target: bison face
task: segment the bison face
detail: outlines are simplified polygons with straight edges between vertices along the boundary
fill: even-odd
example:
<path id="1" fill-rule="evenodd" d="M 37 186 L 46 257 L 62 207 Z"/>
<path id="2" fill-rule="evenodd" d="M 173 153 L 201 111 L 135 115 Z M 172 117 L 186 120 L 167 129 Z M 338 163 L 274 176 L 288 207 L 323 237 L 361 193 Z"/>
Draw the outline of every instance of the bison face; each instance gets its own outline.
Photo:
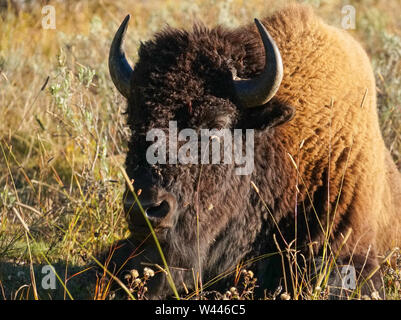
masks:
<path id="1" fill-rule="evenodd" d="M 128 187 L 124 197 L 125 212 L 132 235 L 116 253 L 115 263 L 129 269 L 141 269 L 148 264 L 164 266 L 141 208 L 155 231 L 177 286 L 194 287 L 197 278 L 205 283 L 212 278 L 231 268 L 253 250 L 255 240 L 263 227 L 262 216 L 252 211 L 251 180 L 255 170 L 239 175 L 237 169 L 244 165 L 234 160 L 213 164 L 212 142 L 209 149 L 202 149 L 202 132 L 206 129 L 232 133 L 236 130 L 242 130 L 240 135 L 242 144 L 238 150 L 246 154 L 246 142 L 251 142 L 252 153 L 264 148 L 258 141 L 267 129 L 287 121 L 293 116 L 293 109 L 270 100 L 278 89 L 282 76 L 282 62 L 277 48 L 264 27 L 256 21 L 264 45 L 265 55 L 271 64 L 258 66 L 256 78 L 244 80 L 237 78 L 232 74 L 251 75 L 246 69 L 246 51 L 243 44 L 244 39 L 220 28 L 209 30 L 203 27 L 196 27 L 192 33 L 168 29 L 156 35 L 155 39 L 142 44 L 139 50 L 139 59 L 133 71 L 126 60 L 121 47 L 129 16 L 127 17 L 116 34 L 111 47 L 109 62 L 111 76 L 117 88 L 128 100 L 128 123 L 132 131 L 126 162 L 126 170 L 138 195 L 139 205 Z M 163 297 L 171 293 L 162 271 L 149 286 L 150 298 Z M 188 132 L 196 134 L 191 150 L 184 149 L 182 156 L 192 155 L 197 159 L 186 163 L 178 160 L 182 146 L 188 143 Z M 149 161 L 150 149 L 160 140 L 166 152 L 159 162 Z M 220 144 L 234 138 L 233 134 L 218 138 Z M 149 133 L 157 130 L 157 139 L 149 139 Z M 224 147 L 216 152 L 224 159 Z M 160 157 L 163 147 L 153 155 Z M 244 129 L 257 129 L 256 135 L 249 131 Z M 213 132 L 207 141 L 215 139 Z"/>

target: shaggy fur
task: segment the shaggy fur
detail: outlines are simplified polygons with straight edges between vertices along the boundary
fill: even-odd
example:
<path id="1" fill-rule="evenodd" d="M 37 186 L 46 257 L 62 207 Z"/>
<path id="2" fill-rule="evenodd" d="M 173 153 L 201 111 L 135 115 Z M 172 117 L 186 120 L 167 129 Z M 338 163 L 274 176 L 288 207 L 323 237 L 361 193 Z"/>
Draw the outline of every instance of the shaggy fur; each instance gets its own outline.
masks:
<path id="1" fill-rule="evenodd" d="M 154 39 L 142 44 L 132 80 L 132 90 L 128 105 L 128 124 L 133 132 L 126 161 L 127 172 L 135 181 L 135 189 L 145 189 L 156 186 L 174 194 L 179 202 L 173 227 L 160 235 L 161 243 L 178 288 L 184 282 L 189 289 L 194 288 L 194 274 L 199 273 L 204 283 L 241 262 L 277 250 L 273 234 L 282 250 L 296 237 L 296 247 L 307 260 L 323 254 L 324 232 L 331 222 L 330 244 L 333 254 L 339 252 L 338 263 L 353 264 L 361 276 L 365 277 L 378 266 L 378 255 L 400 243 L 401 178 L 384 144 L 379 128 L 376 104 L 375 80 L 367 55 L 358 43 L 344 31 L 326 25 L 308 8 L 301 6 L 289 6 L 262 21 L 280 49 L 284 66 L 284 76 L 279 91 L 268 104 L 249 110 L 239 105 L 232 89 L 231 77 L 251 78 L 261 72 L 265 65 L 263 48 L 254 23 L 232 31 L 218 26 L 212 30 L 197 24 L 191 32 L 168 28 L 157 34 Z M 255 171 L 249 176 L 234 175 L 234 165 L 166 165 L 149 166 L 144 158 L 149 144 L 145 139 L 146 132 L 152 128 L 168 128 L 168 120 L 176 120 L 179 128 L 255 128 Z M 135 237 L 135 225 L 130 239 L 119 242 L 112 261 L 119 267 L 134 252 L 138 255 L 123 267 L 143 269 L 141 262 L 162 263 L 150 240 L 144 243 Z M 281 261 L 274 258 L 258 260 L 249 267 L 255 271 L 260 288 L 276 289 L 282 275 Z M 172 294 L 164 275 L 160 274 L 149 285 L 150 298 L 162 298 Z M 352 232 L 344 247 L 340 248 L 344 236 L 351 227 Z M 377 290 L 380 283 L 377 273 L 373 278 Z M 199 216 L 199 248 L 197 237 L 197 212 Z M 258 195 L 251 182 L 259 188 Z"/>

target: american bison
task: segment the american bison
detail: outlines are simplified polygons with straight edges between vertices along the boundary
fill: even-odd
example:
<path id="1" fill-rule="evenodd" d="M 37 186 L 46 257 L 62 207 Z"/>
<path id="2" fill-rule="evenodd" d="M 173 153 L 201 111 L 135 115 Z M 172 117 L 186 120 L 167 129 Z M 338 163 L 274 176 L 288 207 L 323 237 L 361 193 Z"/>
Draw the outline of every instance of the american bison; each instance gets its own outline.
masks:
<path id="1" fill-rule="evenodd" d="M 260 21 L 233 30 L 218 26 L 212 29 L 197 23 L 191 32 L 168 27 L 140 46 L 138 60 L 133 69 L 127 61 L 122 46 L 129 18 L 125 19 L 116 33 L 110 49 L 109 64 L 111 77 L 118 90 L 128 101 L 128 124 L 132 132 L 126 162 L 126 170 L 158 239 L 178 290 L 191 289 L 231 270 L 241 263 L 254 271 L 260 289 L 274 289 L 286 280 L 291 291 L 291 276 L 295 274 L 305 278 L 304 270 L 313 265 L 313 261 L 336 261 L 330 267 L 350 265 L 355 268 L 358 282 L 366 292 L 380 289 L 382 284 L 378 269 L 380 255 L 400 243 L 401 177 L 385 145 L 379 128 L 374 75 L 367 55 L 359 43 L 345 31 L 327 25 L 307 7 L 293 4 Z M 237 163 L 193 164 L 150 164 L 146 157 L 151 141 L 145 137 L 154 127 L 167 132 L 170 121 L 176 121 L 178 131 L 189 127 L 197 132 L 204 128 L 254 130 L 254 168 L 250 174 L 236 175 Z M 148 264 L 164 266 L 142 213 L 131 192 L 128 188 L 124 198 L 127 219 L 132 235 L 115 246 L 109 267 L 118 270 L 142 269 Z M 170 297 L 172 292 L 164 272 L 159 272 L 149 284 L 149 299 Z M 226 277 L 216 284 L 227 287 L 231 280 Z M 316 278 L 313 283 L 322 285 L 318 278 L 319 266 L 314 266 Z M 296 267 L 292 262 L 294 255 L 298 258 Z"/>

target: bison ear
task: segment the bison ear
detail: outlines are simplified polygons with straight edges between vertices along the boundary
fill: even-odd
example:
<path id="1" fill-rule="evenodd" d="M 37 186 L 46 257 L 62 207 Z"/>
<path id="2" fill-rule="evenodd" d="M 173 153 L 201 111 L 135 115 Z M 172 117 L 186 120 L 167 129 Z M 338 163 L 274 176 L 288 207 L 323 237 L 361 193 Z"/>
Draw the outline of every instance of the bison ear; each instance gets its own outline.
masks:
<path id="1" fill-rule="evenodd" d="M 263 106 L 251 109 L 247 109 L 243 110 L 244 114 L 243 123 L 247 128 L 260 129 L 272 128 L 281 125 L 290 121 L 294 117 L 295 113 L 295 108 L 289 105 L 276 102 L 272 103 L 269 103 Z"/>

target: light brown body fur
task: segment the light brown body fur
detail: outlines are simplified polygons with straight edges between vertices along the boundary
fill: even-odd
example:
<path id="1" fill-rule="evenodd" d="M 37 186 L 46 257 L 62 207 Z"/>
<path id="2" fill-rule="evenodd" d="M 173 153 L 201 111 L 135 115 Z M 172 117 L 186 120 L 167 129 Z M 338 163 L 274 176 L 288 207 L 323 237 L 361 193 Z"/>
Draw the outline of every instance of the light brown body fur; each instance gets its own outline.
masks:
<path id="1" fill-rule="evenodd" d="M 293 6 L 277 13 L 265 21 L 265 25 L 275 40 L 280 50 L 284 65 L 284 79 L 275 98 L 296 108 L 296 115 L 292 121 L 280 128 L 288 152 L 298 164 L 300 198 L 313 197 L 314 192 L 320 187 L 325 186 L 329 189 L 331 207 L 329 221 L 334 221 L 332 228 L 331 239 L 334 250 L 339 246 L 348 228 L 352 228 L 351 236 L 347 242 L 347 251 L 349 256 L 356 252 L 362 255 L 372 254 L 383 254 L 390 249 L 400 245 L 401 219 L 401 177 L 385 145 L 380 131 L 377 111 L 375 79 L 368 56 L 359 43 L 345 31 L 327 25 L 314 15 L 311 9 L 298 6 Z M 324 212 L 317 212 L 325 220 Z M 323 210 L 328 211 L 327 200 Z"/>

